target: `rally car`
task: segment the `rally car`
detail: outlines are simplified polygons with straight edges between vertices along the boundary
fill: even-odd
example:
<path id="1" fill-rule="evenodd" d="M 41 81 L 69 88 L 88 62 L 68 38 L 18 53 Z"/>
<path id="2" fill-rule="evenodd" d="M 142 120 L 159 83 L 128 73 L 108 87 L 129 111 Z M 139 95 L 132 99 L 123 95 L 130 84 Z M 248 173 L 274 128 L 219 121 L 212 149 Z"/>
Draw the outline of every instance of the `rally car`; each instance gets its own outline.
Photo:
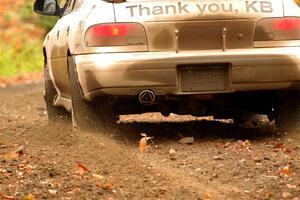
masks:
<path id="1" fill-rule="evenodd" d="M 40 14 L 57 16 L 61 17 L 46 37 L 43 46 L 45 77 L 45 98 L 49 119 L 54 120 L 71 115 L 73 123 L 79 127 L 103 127 L 107 124 L 115 122 L 120 114 L 140 113 L 157 110 L 167 117 L 170 113 L 189 114 L 196 116 L 213 115 L 217 118 L 232 118 L 237 121 L 249 113 L 266 114 L 270 120 L 275 120 L 278 128 L 285 130 L 296 127 L 300 116 L 300 104 L 299 100 L 300 80 L 300 9 L 296 0 L 131 0 L 117 0 L 113 1 L 103 0 L 68 0 L 60 6 L 57 0 L 35 0 L 34 11 Z"/>

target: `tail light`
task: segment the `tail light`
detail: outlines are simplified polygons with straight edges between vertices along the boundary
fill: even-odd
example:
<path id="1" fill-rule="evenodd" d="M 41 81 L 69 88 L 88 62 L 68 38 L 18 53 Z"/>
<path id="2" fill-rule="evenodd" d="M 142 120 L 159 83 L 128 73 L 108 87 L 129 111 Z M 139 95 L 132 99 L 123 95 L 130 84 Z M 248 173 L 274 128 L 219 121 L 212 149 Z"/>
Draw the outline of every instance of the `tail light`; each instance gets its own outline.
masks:
<path id="1" fill-rule="evenodd" d="M 256 26 L 255 35 L 255 41 L 273 41 L 294 40 L 300 40 L 300 18 L 296 17 L 286 17 L 284 18 L 266 18 L 259 21 Z"/>
<path id="2" fill-rule="evenodd" d="M 111 24 L 100 24 L 94 25 L 88 28 L 85 35 L 85 45 L 89 47 L 94 47 L 115 46 L 125 46 L 140 45 L 144 45 L 147 43 L 145 30 L 143 26 L 141 24 L 135 23 L 113 23 Z"/>

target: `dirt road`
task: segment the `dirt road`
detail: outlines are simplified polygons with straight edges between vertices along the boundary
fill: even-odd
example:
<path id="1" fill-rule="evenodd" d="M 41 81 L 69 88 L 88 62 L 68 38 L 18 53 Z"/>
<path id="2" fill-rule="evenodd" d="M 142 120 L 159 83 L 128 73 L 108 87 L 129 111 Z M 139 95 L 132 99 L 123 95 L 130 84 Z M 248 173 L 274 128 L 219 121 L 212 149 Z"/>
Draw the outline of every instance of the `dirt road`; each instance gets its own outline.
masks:
<path id="1" fill-rule="evenodd" d="M 152 114 L 143 117 L 149 122 L 124 124 L 102 133 L 85 133 L 74 130 L 69 122 L 58 124 L 48 124 L 42 94 L 42 84 L 9 87 L 4 89 L 0 89 L 0 199 L 165 199 L 272 199 L 300 199 L 300 134 L 295 133 L 281 134 L 272 133 L 269 127 L 263 127 L 253 130 L 247 130 L 230 125 L 217 122 L 166 122 L 165 118 L 161 119 Z M 139 142 L 142 132 L 155 138 L 150 142 L 151 147 L 143 153 L 139 151 Z M 192 145 L 178 143 L 179 138 L 188 136 L 196 138 Z M 162 123 L 150 123 L 151 119 Z"/>

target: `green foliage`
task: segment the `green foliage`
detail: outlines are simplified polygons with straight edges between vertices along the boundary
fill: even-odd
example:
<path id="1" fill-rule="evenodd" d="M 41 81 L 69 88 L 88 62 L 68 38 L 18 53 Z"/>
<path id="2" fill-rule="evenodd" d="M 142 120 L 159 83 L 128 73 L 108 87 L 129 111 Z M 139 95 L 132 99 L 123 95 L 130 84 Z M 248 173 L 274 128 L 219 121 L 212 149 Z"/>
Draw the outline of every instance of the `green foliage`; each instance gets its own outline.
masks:
<path id="1" fill-rule="evenodd" d="M 16 49 L 13 45 L 9 44 L 4 44 L 0 39 L 0 78 L 3 77 L 9 77 L 26 73 L 35 71 L 39 71 L 42 70 L 43 62 L 43 57 L 42 52 L 41 45 L 40 41 L 36 40 L 30 41 L 24 44 L 22 49 L 20 50 L 16 50 Z"/>
<path id="2" fill-rule="evenodd" d="M 30 2 L 28 2 L 24 4 L 23 7 L 22 6 L 20 11 L 19 15 L 20 13 L 20 18 L 24 20 L 31 20 L 29 19 L 33 18 L 33 12 L 32 3 Z"/>
<path id="3" fill-rule="evenodd" d="M 48 32 L 53 28 L 55 24 L 58 19 L 57 17 L 49 16 L 39 16 L 37 24 L 38 25 L 46 30 L 46 32 Z"/>
<path id="4" fill-rule="evenodd" d="M 6 39 L 2 38 L 3 35 L 0 31 L 0 78 L 7 77 L 11 77 L 17 75 L 24 74 L 29 72 L 42 71 L 43 63 L 42 42 L 44 38 L 43 32 L 46 33 L 50 31 L 53 27 L 58 19 L 57 17 L 45 16 L 37 15 L 33 10 L 33 4 L 32 0 L 27 0 L 22 6 L 15 10 L 13 9 L 7 12 L 0 14 L 5 22 L 13 24 L 15 26 L 8 26 L 6 30 Z M 17 36 L 13 34 L 15 34 L 14 27 L 17 27 L 18 31 Z M 31 32 L 35 34 L 30 35 Z"/>
<path id="5" fill-rule="evenodd" d="M 42 28 L 46 30 L 46 32 L 48 32 L 53 28 L 55 24 L 58 19 L 58 17 L 51 16 L 47 16 L 37 15 L 37 14 L 33 12 L 33 3 L 31 2 L 27 2 L 22 7 L 20 11 L 20 19 L 24 21 L 30 22 L 36 25 L 37 26 Z"/>

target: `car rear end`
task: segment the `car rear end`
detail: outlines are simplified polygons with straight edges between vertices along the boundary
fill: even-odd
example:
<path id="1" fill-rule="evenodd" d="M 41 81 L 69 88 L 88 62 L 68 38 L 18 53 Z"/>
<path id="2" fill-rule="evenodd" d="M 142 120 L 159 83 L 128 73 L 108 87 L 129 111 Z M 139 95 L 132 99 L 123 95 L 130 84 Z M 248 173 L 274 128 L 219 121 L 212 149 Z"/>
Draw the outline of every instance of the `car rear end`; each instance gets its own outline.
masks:
<path id="1" fill-rule="evenodd" d="M 92 100 L 102 95 L 136 98 L 141 95 L 146 97 L 142 103 L 155 103 L 155 99 L 174 97 L 190 97 L 194 99 L 218 99 L 238 95 L 243 92 L 253 92 L 262 91 L 262 99 L 270 92 L 291 89 L 299 89 L 300 71 L 300 9 L 293 0 L 245 1 L 237 0 L 227 1 L 166 1 L 147 0 L 143 1 L 130 1 L 112 4 L 115 15 L 115 21 L 97 22 L 95 12 L 87 18 L 85 26 L 84 51 L 75 56 L 78 78 L 84 95 L 87 100 Z M 153 94 L 155 98 L 150 98 Z"/>

